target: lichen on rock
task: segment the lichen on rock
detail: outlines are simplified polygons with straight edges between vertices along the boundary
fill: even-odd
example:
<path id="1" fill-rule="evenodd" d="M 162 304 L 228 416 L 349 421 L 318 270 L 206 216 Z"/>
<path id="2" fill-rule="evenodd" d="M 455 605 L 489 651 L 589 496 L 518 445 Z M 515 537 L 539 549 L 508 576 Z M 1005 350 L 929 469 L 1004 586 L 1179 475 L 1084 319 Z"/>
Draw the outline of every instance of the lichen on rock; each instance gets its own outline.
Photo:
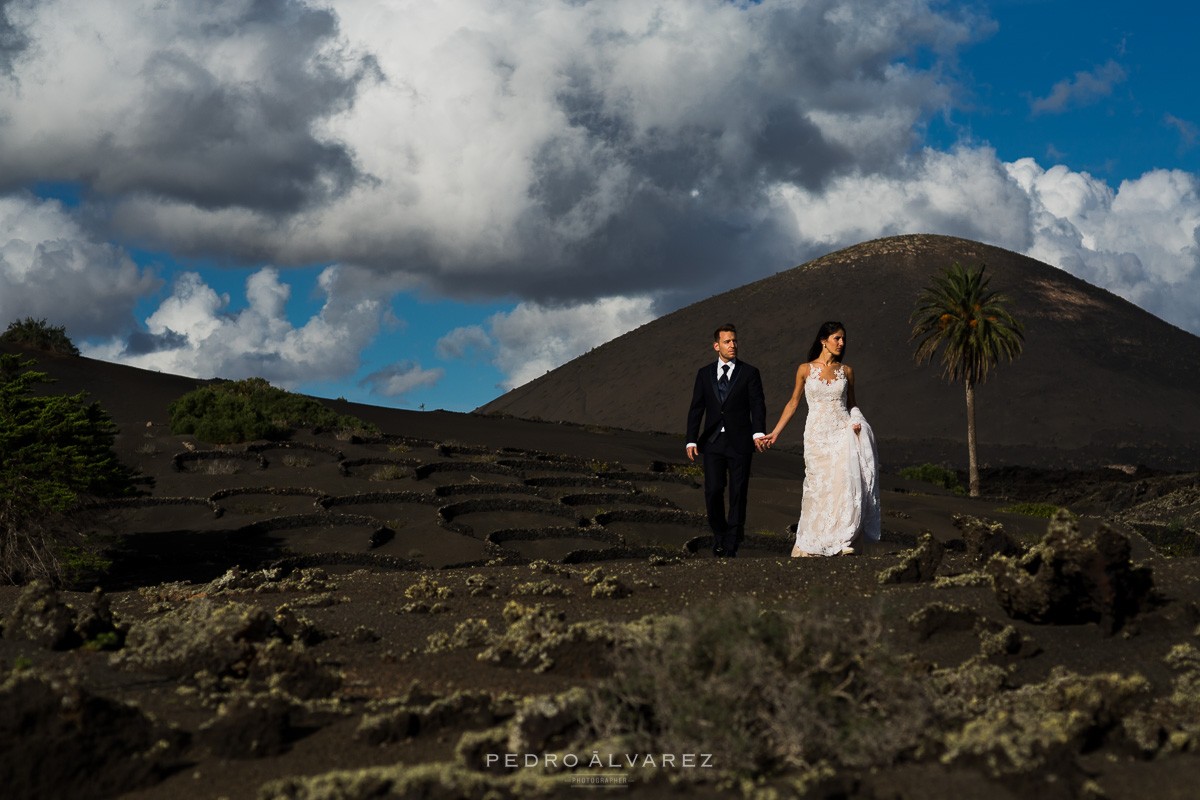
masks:
<path id="1" fill-rule="evenodd" d="M 488 577 L 482 574 L 474 574 L 467 577 L 465 581 L 471 596 L 480 596 L 489 593 L 497 587 L 490 581 Z"/>
<path id="2" fill-rule="evenodd" d="M 632 594 L 632 590 L 615 575 L 609 575 L 594 585 L 591 593 L 593 598 L 603 598 L 618 599 L 627 597 Z"/>
<path id="3" fill-rule="evenodd" d="M 1023 643 L 1023 638 L 1013 625 L 1008 625 L 997 631 L 990 631 L 986 630 L 980 631 L 980 638 L 981 654 L 986 658 L 993 658 L 1016 654 L 1021 650 Z"/>
<path id="4" fill-rule="evenodd" d="M 968 560 L 975 564 L 985 564 L 993 555 L 1011 556 L 1021 553 L 1021 547 L 1004 529 L 1001 523 L 964 514 L 953 514 L 952 519 L 953 523 L 959 530 L 966 545 Z"/>
<path id="5" fill-rule="evenodd" d="M 971 571 L 966 573 L 944 576 L 936 576 L 932 586 L 937 589 L 969 588 L 978 587 L 990 587 L 992 583 L 991 575 L 981 571 Z"/>
<path id="6" fill-rule="evenodd" d="M 508 725 L 507 750 L 513 753 L 534 753 L 545 752 L 558 740 L 576 730 L 587 717 L 594 699 L 592 694 L 581 687 L 575 687 L 567 692 L 557 695 L 535 697 L 521 705 Z"/>
<path id="7" fill-rule="evenodd" d="M 568 597 L 574 594 L 570 588 L 554 583 L 548 579 L 536 582 L 527 582 L 516 585 L 512 590 L 513 595 L 523 596 Z"/>
<path id="8" fill-rule="evenodd" d="M 1134 567 L 1130 559 L 1130 543 L 1124 535 L 1102 523 L 1091 537 L 1081 533 L 1077 521 L 1061 510 L 1052 520 L 1044 540 L 1019 559 L 995 556 L 987 564 L 998 602 L 1011 617 L 1041 624 L 1067 624 L 1097 622 L 1111 634 L 1125 621 L 1153 603 L 1153 577 L 1148 567 Z"/>
<path id="9" fill-rule="evenodd" d="M 495 697 L 486 692 L 460 691 L 443 698 L 437 698 L 422 706 L 405 704 L 380 712 L 364 715 L 354 735 L 355 740 L 375 745 L 384 744 L 449 728 L 489 728 L 513 716 L 516 702 L 510 695 Z"/>
<path id="10" fill-rule="evenodd" d="M 878 576 L 879 583 L 883 585 L 924 582 L 932 581 L 944 555 L 945 545 L 926 532 L 921 536 L 917 548 L 904 556 L 899 563 L 880 572 Z"/>
<path id="11" fill-rule="evenodd" d="M 1122 723 L 1125 734 L 1146 756 L 1161 757 L 1179 752 L 1195 752 L 1200 750 L 1200 651 L 1189 642 L 1175 645 L 1163 660 L 1167 666 L 1180 673 L 1173 681 L 1171 695 L 1160 698 L 1126 716 Z"/>
<path id="12" fill-rule="evenodd" d="M 385 797 L 418 797 L 427 800 L 513 800 L 559 794 L 564 785 L 560 781 L 523 770 L 510 775 L 497 776 L 475 771 L 453 764 L 398 765 L 332 772 L 314 776 L 296 776 L 270 781 L 259 788 L 257 800 L 374 800 Z"/>
<path id="13" fill-rule="evenodd" d="M 226 571 L 223 575 L 208 583 L 199 593 L 210 597 L 234 594 L 258 593 L 257 594 L 296 591 L 326 592 L 336 590 L 338 585 L 331 581 L 327 573 L 322 568 L 304 568 L 288 574 L 277 568 L 247 571 L 235 566 Z"/>
<path id="14" fill-rule="evenodd" d="M 452 610 L 450 606 L 445 603 L 437 602 L 431 604 L 423 601 L 415 601 L 404 605 L 400 608 L 401 613 L 410 614 L 437 614 L 448 613 Z"/>
<path id="15" fill-rule="evenodd" d="M 125 648 L 111 656 L 112 665 L 122 669 L 152 672 L 195 684 L 204 673 L 214 677 L 209 686 L 218 687 L 223 680 L 246 681 L 265 687 L 277 687 L 304 699 L 327 695 L 340 686 L 340 676 L 313 660 L 299 640 L 293 641 L 263 608 L 232 601 L 223 603 L 206 598 L 201 598 L 156 618 L 137 623 L 129 630 Z"/>
<path id="16" fill-rule="evenodd" d="M 543 559 L 538 559 L 533 561 L 528 565 L 530 570 L 536 573 L 560 575 L 568 578 L 573 575 L 573 571 L 565 567 L 550 562 Z"/>
<path id="17" fill-rule="evenodd" d="M 486 619 L 468 618 L 457 625 L 452 634 L 440 631 L 428 636 L 425 650 L 427 654 L 442 652 L 449 650 L 462 649 L 484 645 L 493 638 Z"/>
<path id="18" fill-rule="evenodd" d="M 479 654 L 478 658 L 503 666 L 533 668 L 538 672 L 548 671 L 569 657 L 576 671 L 587 674 L 606 673 L 611 667 L 605 657 L 623 637 L 628 628 L 622 625 L 599 621 L 592 621 L 568 624 L 563 613 L 546 604 L 539 603 L 527 606 L 511 600 L 502 613 L 509 624 L 508 629 Z"/>
<path id="19" fill-rule="evenodd" d="M 447 599 L 453 597 L 453 590 L 449 587 L 440 585 L 438 582 L 427 576 L 422 576 L 417 582 L 407 587 L 404 593 L 407 598 L 411 600 L 440 599 Z"/>
<path id="20" fill-rule="evenodd" d="M 927 605 L 908 617 L 907 621 L 909 626 L 917 635 L 919 641 L 925 641 L 936 633 L 974 630 L 981 620 L 981 615 L 975 608 L 955 606 L 940 602 L 935 602 Z"/>
<path id="21" fill-rule="evenodd" d="M 220 705 L 216 716 L 200 726 L 196 740 L 218 758 L 237 759 L 263 758 L 284 753 L 297 734 L 292 721 L 295 708 L 283 695 L 265 693 L 257 695 L 235 695 Z"/>
<path id="22" fill-rule="evenodd" d="M 996 776 L 1031 772 L 1061 753 L 1076 753 L 1117 726 L 1139 697 L 1149 691 L 1149 682 L 1140 675 L 1127 676 L 1115 673 L 1082 676 L 1057 667 L 1046 681 L 995 695 L 984 712 L 970 719 L 962 728 L 945 734 L 942 758 L 944 764 L 977 763 Z"/>
<path id="23" fill-rule="evenodd" d="M 40 647 L 56 650 L 72 649 L 82 643 L 82 638 L 75 629 L 76 617 L 74 609 L 59 599 L 57 592 L 51 584 L 42 580 L 36 580 L 22 590 L 14 608 L 4 621 L 4 638 L 29 641 Z"/>
<path id="24" fill-rule="evenodd" d="M 1003 691 L 1009 688 L 1007 671 L 1001 667 L 975 657 L 954 668 L 936 670 L 929 676 L 938 717 L 945 722 L 959 724 L 984 712 L 992 701 Z"/>

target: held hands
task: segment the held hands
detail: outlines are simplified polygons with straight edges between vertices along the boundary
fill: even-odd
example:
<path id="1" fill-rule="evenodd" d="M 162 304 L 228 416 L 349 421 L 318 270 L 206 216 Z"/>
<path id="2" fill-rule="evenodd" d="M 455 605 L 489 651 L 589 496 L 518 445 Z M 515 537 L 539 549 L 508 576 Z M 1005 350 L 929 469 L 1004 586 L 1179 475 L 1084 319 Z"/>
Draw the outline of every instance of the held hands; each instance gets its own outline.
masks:
<path id="1" fill-rule="evenodd" d="M 774 434 L 770 434 L 759 438 L 754 441 L 759 452 L 762 452 L 770 448 L 774 443 L 778 437 Z"/>

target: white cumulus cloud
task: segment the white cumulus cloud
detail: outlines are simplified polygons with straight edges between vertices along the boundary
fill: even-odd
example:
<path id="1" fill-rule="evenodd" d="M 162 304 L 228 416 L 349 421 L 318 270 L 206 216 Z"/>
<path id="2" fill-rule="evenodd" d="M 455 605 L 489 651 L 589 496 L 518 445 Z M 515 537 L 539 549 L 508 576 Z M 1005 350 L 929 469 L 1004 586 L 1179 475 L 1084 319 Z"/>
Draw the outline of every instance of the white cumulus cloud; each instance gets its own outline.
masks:
<path id="1" fill-rule="evenodd" d="M 133 308 L 140 297 L 158 290 L 162 282 L 147 271 L 140 269 L 124 250 L 100 239 L 96 234 L 84 228 L 57 200 L 43 200 L 22 192 L 0 198 L 0 327 L 24 317 L 45 318 L 51 325 L 63 325 L 75 342 L 90 336 L 112 336 L 134 325 Z"/>
<path id="2" fill-rule="evenodd" d="M 172 292 L 145 321 L 148 334 L 81 347 L 83 354 L 166 372 L 204 378 L 219 376 L 234 379 L 259 376 L 286 388 L 305 382 L 346 378 L 359 368 L 361 351 L 370 343 L 387 319 L 387 305 L 376 298 L 342 293 L 341 267 L 328 267 L 320 274 L 319 286 L 326 299 L 320 311 L 297 328 L 287 317 L 286 306 L 291 291 L 274 268 L 262 268 L 246 279 L 246 308 L 229 313 L 230 296 L 216 293 L 197 273 L 185 273 L 176 280 Z"/>
<path id="3" fill-rule="evenodd" d="M 1045 170 L 1029 158 L 1006 166 L 1014 179 L 1030 197 L 1033 241 L 1025 250 L 1029 255 L 1058 266 L 1095 285 L 1101 286 L 1189 331 L 1200 333 L 1200 202 L 1200 181 L 1195 174 L 1174 170 L 1153 170 L 1134 180 L 1123 181 L 1115 191 L 1104 182 L 1084 172 L 1074 172 L 1060 165 Z"/>
<path id="4" fill-rule="evenodd" d="M 1022 252 L 1118 294 L 1178 326 L 1200 334 L 1200 220 L 1200 178 L 1182 171 L 1154 170 L 1112 189 L 1102 179 L 1058 165 L 1046 169 L 1030 158 L 1004 164 L 989 148 L 960 148 L 950 153 L 928 150 L 905 161 L 902 170 L 893 176 L 860 174 L 836 179 L 821 193 L 780 185 L 777 199 L 793 213 L 801 236 L 797 246 L 807 257 L 879 236 L 904 233 L 934 232 L 974 239 Z"/>
<path id="5" fill-rule="evenodd" d="M 361 386 L 369 387 L 372 394 L 392 398 L 404 395 L 418 388 L 435 386 L 445 374 L 444 368 L 423 369 L 418 363 L 410 361 L 401 361 L 371 373 L 359 382 Z"/>
<path id="6" fill-rule="evenodd" d="M 1126 70 L 1114 60 L 1109 61 L 1089 71 L 1078 71 L 1073 77 L 1057 82 L 1046 97 L 1030 99 L 1030 108 L 1034 115 L 1047 113 L 1054 114 L 1065 112 L 1070 109 L 1089 105 L 1111 94 L 1115 85 L 1127 79 Z"/>
<path id="7" fill-rule="evenodd" d="M 438 341 L 438 351 L 445 357 L 464 355 L 470 348 L 490 361 L 506 375 L 500 387 L 507 390 L 523 384 L 607 341 L 654 319 L 653 302 L 646 297 L 608 297 L 589 303 L 559 307 L 546 307 L 530 302 L 522 302 L 510 312 L 503 312 L 490 316 L 483 326 L 470 326 L 456 329 Z"/>

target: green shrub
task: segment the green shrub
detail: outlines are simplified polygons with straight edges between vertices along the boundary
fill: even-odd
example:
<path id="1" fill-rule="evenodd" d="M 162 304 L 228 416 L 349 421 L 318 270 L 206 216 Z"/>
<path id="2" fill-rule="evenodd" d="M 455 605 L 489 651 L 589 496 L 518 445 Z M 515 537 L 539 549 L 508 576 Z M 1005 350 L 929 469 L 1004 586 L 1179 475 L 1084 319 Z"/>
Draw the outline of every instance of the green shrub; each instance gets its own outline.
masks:
<path id="1" fill-rule="evenodd" d="M 997 509 L 997 512 L 1018 514 L 1041 518 L 1051 519 L 1060 510 L 1065 511 L 1074 519 L 1078 519 L 1078 516 L 1069 510 L 1052 504 L 1026 502 L 1028 503 L 1020 503 Z"/>
<path id="2" fill-rule="evenodd" d="M 43 373 L 31 371 L 36 362 L 13 355 L 0 355 L 0 508 L 0 582 L 24 582 L 41 576 L 57 583 L 77 577 L 82 572 L 101 568 L 105 563 L 93 555 L 84 534 L 91 527 L 87 516 L 79 510 L 82 499 L 136 495 L 138 483 L 149 483 L 120 462 L 112 449 L 117 428 L 97 403 L 85 403 L 86 394 L 34 396 L 35 385 L 53 382 Z"/>
<path id="3" fill-rule="evenodd" d="M 957 495 L 966 496 L 966 491 L 960 484 L 956 473 L 940 466 L 928 463 L 918 466 L 902 468 L 899 472 L 900 477 L 907 479 L 921 481 L 933 484 L 949 490 Z"/>
<path id="4" fill-rule="evenodd" d="M 214 444 L 227 444 L 258 440 L 279 440 L 289 437 L 295 427 L 311 428 L 315 431 L 351 428 L 377 432 L 377 428 L 353 417 L 338 414 L 313 398 L 288 392 L 272 386 L 261 377 L 200 387 L 176 400 L 169 406 L 171 434 L 189 434 L 201 441 Z"/>
<path id="5" fill-rule="evenodd" d="M 0 334 L 0 340 L 25 344 L 43 350 L 71 355 L 79 355 L 79 351 L 67 335 L 64 326 L 50 326 L 45 319 L 36 320 L 30 317 L 12 322 L 3 334 Z"/>
<path id="6" fill-rule="evenodd" d="M 617 656 L 617 671 L 597 692 L 590 732 L 599 741 L 622 740 L 635 752 L 721 754 L 718 769 L 755 776 L 830 761 L 856 767 L 883 766 L 921 742 L 934 718 L 933 700 L 920 679 L 882 645 L 882 625 L 871 619 L 839 620 L 823 614 L 765 610 L 749 598 L 737 598 L 665 623 Z"/>
<path id="7" fill-rule="evenodd" d="M 83 537 L 84 546 L 71 546 L 61 547 L 57 553 L 61 566 L 64 580 L 68 583 L 77 583 L 106 572 L 112 565 L 113 561 L 102 558 L 99 554 L 87 549 L 88 537 Z"/>

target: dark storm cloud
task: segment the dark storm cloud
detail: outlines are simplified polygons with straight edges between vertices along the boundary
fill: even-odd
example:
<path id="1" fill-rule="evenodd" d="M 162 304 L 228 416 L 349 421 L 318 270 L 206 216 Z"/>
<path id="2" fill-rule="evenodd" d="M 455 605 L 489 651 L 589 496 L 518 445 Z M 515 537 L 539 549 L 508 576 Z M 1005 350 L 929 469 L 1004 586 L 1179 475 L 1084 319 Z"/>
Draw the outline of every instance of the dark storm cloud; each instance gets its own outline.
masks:
<path id="1" fill-rule="evenodd" d="M 81 181 L 108 198 L 142 195 L 209 209 L 245 208 L 275 215 L 293 212 L 337 197 L 360 177 L 347 145 L 319 136 L 319 122 L 350 107 L 360 82 L 376 72 L 372 58 L 349 52 L 340 40 L 335 13 L 290 0 L 215 3 L 197 0 L 160 4 L 60 4 L 51 0 L 25 16 L 26 29 L 8 33 L 0 26 L 0 42 L 15 38 L 28 41 L 35 58 L 29 69 L 17 72 L 21 90 L 0 119 L 0 183 L 11 186 L 41 179 Z M 62 126 L 39 131 L 35 120 L 60 115 Z M 77 26 L 62 27 L 60 17 L 79 12 Z M 95 24 L 92 41 L 80 38 Z"/>
<path id="2" fill-rule="evenodd" d="M 1130 253 L 1166 286 L 1191 285 L 1196 183 L 1190 176 L 1150 175 L 1122 186 L 1119 198 L 1084 174 L 1033 173 L 970 142 L 948 151 L 926 148 L 922 134 L 932 115 L 954 106 L 956 51 L 995 28 L 964 6 L 924 0 L 607 0 L 580 4 L 554 0 L 365 3 L 336 0 L 319 9 L 294 0 L 36 0 L 10 0 L 26 48 L 11 62 L 15 92 L 0 95 L 0 181 L 79 181 L 86 204 L 110 235 L 172 254 L 285 266 L 335 263 L 347 268 L 335 298 L 385 298 L 402 286 L 450 297 L 506 297 L 524 303 L 519 325 L 502 317 L 466 336 L 518 365 L 518 344 L 547 311 L 563 327 L 555 345 L 529 363 L 553 365 L 573 348 L 591 346 L 566 325 L 585 307 L 591 336 L 792 266 L 838 247 L 889 233 L 930 231 L 970 236 L 1055 261 L 1072 255 L 1119 283 L 1132 273 L 1119 267 Z M 1124 78 L 1120 68 L 1108 66 L 1063 82 L 1041 101 L 1046 113 L 1088 102 Z M 179 354 L 195 372 L 245 351 L 194 336 Z M 375 377 L 394 391 L 427 384 L 433 371 L 408 370 Z M 190 334 L 214 323 L 207 311 L 166 326 Z M 318 320 L 306 334 L 333 344 L 344 331 Z M 281 341 L 282 364 L 301 368 L 303 350 Z M 257 328 L 220 326 L 229 341 L 250 342 Z M 13 267 L 5 280 L 26 288 L 37 283 Z"/>
<path id="3" fill-rule="evenodd" d="M 12 0 L 0 0 L 0 76 L 9 76 L 13 73 L 14 60 L 28 47 L 28 38 L 10 21 L 8 8 Z"/>
<path id="4" fill-rule="evenodd" d="M 125 343 L 125 354 L 129 356 L 138 356 L 185 347 L 188 342 L 187 336 L 168 329 L 159 335 L 141 331 L 136 331 L 129 336 Z"/>
<path id="5" fill-rule="evenodd" d="M 914 128 L 954 92 L 937 70 L 906 63 L 916 51 L 950 56 L 982 27 L 971 17 L 917 0 L 773 0 L 748 6 L 716 0 L 571 4 L 546 0 L 501 6 L 467 0 L 456 5 L 335 3 L 336 17 L 281 1 L 243 9 L 242 26 L 253 10 L 284 32 L 256 31 L 238 52 L 250 62 L 279 64 L 251 83 L 234 82 L 199 55 L 240 34 L 227 13 L 227 26 L 187 31 L 205 47 L 158 49 L 142 61 L 145 73 L 135 92 L 147 98 L 146 122 L 131 143 L 145 153 L 144 163 L 118 157 L 122 172 L 100 167 L 96 184 L 118 196 L 126 185 L 155 195 L 127 194 L 113 205 L 112 223 L 125 234 L 178 253 L 224 255 L 279 264 L 341 261 L 367 266 L 379 274 L 403 273 L 453 297 L 506 294 L 547 302 L 580 302 L 620 293 L 728 286 L 730 263 L 746 264 L 746 280 L 785 267 L 797 257 L 794 216 L 776 201 L 780 185 L 818 190 L 841 175 L 890 171 L 917 141 Z M 331 57 L 328 45 L 339 35 L 365 55 L 355 62 Z"/>

